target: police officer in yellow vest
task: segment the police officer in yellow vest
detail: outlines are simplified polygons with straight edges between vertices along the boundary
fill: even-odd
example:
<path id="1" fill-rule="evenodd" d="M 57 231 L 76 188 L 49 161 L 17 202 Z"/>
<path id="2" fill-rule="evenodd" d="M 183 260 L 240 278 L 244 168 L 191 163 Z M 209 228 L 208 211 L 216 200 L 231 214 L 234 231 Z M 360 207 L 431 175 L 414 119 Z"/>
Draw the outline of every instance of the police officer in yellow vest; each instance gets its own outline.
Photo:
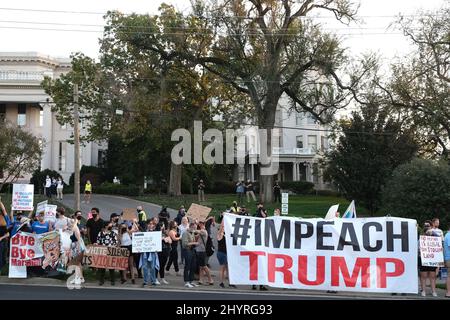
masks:
<path id="1" fill-rule="evenodd" d="M 88 179 L 85 185 L 84 194 L 84 201 L 82 202 L 90 203 L 91 196 L 92 192 L 92 186 L 89 179 Z"/>

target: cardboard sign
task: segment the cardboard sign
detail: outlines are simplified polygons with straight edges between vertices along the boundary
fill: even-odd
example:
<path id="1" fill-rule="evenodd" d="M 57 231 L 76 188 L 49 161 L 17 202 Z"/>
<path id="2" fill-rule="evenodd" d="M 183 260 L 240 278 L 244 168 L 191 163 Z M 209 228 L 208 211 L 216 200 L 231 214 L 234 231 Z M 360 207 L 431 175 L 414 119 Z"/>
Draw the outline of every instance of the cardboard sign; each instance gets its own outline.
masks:
<path id="1" fill-rule="evenodd" d="M 442 242 L 441 237 L 426 236 L 420 235 L 420 248 L 421 260 L 422 266 L 437 267 L 444 266 L 444 260 Z"/>
<path id="2" fill-rule="evenodd" d="M 44 221 L 49 221 L 53 223 L 56 222 L 56 215 L 57 205 L 47 205 L 49 204 L 45 205 L 44 214 L 45 216 Z"/>
<path id="3" fill-rule="evenodd" d="M 192 203 L 190 207 L 187 212 L 187 216 L 193 219 L 197 219 L 199 221 L 205 221 L 212 209 L 213 208 L 211 208 L 193 203 Z"/>
<path id="4" fill-rule="evenodd" d="M 40 214 L 41 212 L 45 212 L 45 207 L 48 203 L 48 200 L 44 200 L 46 201 L 39 202 L 37 205 L 36 214 L 36 216 Z"/>
<path id="5" fill-rule="evenodd" d="M 287 193 L 282 193 L 282 207 L 281 214 L 284 215 L 288 215 L 288 208 L 289 194 Z"/>
<path id="6" fill-rule="evenodd" d="M 136 209 L 132 208 L 124 208 L 123 210 L 123 214 L 122 218 L 123 220 L 132 221 L 136 219 L 137 219 L 136 213 Z"/>
<path id="7" fill-rule="evenodd" d="M 41 259 L 37 259 L 44 255 L 41 244 L 39 240 L 39 236 L 35 234 L 22 232 L 18 231 L 11 239 L 10 244 L 10 250 L 9 271 L 8 278 L 27 278 L 27 266 L 41 266 Z"/>
<path id="8" fill-rule="evenodd" d="M 34 211 L 33 205 L 34 189 L 34 185 L 30 184 L 13 184 L 12 206 L 12 210 Z"/>
<path id="9" fill-rule="evenodd" d="M 84 251 L 83 263 L 89 267 L 104 269 L 121 270 L 128 270 L 128 259 L 130 252 L 126 249 L 117 247 L 113 247 L 92 245 L 87 245 L 85 253 Z"/>
<path id="10" fill-rule="evenodd" d="M 132 242 L 132 253 L 153 252 L 162 252 L 162 237 L 160 231 L 156 231 L 154 232 L 137 232 L 133 233 Z"/>

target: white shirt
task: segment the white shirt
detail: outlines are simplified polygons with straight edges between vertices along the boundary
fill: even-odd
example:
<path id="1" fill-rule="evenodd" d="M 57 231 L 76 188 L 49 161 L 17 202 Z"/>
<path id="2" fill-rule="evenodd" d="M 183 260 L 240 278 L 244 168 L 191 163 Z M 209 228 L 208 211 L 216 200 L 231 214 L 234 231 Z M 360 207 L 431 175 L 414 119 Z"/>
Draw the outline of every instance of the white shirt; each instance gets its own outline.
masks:
<path id="1" fill-rule="evenodd" d="M 57 184 L 57 188 L 59 189 L 63 189 L 63 182 L 62 181 L 58 181 Z"/>
<path id="2" fill-rule="evenodd" d="M 129 234 L 127 233 L 129 232 L 127 232 L 122 235 L 121 244 L 121 246 L 131 246 L 132 244 L 132 240 Z"/>
<path id="3" fill-rule="evenodd" d="M 178 226 L 179 231 L 180 235 L 180 237 L 182 236 L 185 231 L 189 228 L 189 225 L 185 226 L 182 224 Z"/>
<path id="4" fill-rule="evenodd" d="M 49 178 L 46 179 L 45 188 L 50 188 L 51 186 L 51 179 Z"/>
<path id="5" fill-rule="evenodd" d="M 57 218 L 55 224 L 54 222 L 54 226 L 55 230 L 63 229 L 68 226 L 68 221 L 67 217 L 63 217 L 61 218 Z"/>

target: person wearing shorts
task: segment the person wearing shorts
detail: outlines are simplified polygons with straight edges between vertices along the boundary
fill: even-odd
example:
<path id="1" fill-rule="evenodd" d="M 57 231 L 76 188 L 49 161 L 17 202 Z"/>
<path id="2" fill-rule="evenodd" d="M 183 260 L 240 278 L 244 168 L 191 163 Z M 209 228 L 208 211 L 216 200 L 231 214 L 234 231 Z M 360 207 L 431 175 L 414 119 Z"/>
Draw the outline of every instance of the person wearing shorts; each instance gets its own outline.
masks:
<path id="1" fill-rule="evenodd" d="M 229 274 L 228 273 L 227 254 L 225 236 L 224 235 L 224 229 L 223 220 L 217 234 L 218 245 L 217 252 L 217 257 L 220 267 L 220 273 L 221 281 L 219 285 L 220 287 L 225 288 L 224 282 L 225 278 L 225 274 Z M 229 287 L 236 288 L 236 286 L 229 283 Z"/>

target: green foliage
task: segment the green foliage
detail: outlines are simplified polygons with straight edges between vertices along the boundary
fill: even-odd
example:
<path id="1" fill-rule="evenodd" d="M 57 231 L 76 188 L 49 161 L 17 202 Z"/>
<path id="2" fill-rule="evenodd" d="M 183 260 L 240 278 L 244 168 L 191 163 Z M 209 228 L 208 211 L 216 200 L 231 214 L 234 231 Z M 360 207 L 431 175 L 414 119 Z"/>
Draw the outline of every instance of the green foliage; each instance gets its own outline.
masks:
<path id="1" fill-rule="evenodd" d="M 105 176 L 104 169 L 102 168 L 97 167 L 93 166 L 85 166 L 83 165 L 80 170 L 80 188 L 83 189 L 83 185 L 89 180 L 93 186 L 97 186 L 104 182 L 105 180 Z M 74 185 L 74 173 L 71 174 L 69 181 L 69 185 L 72 186 Z"/>
<path id="2" fill-rule="evenodd" d="M 214 184 L 213 188 L 211 192 L 211 193 L 218 194 L 230 193 L 229 194 L 235 193 L 236 189 L 236 182 L 232 181 L 215 181 Z"/>
<path id="3" fill-rule="evenodd" d="M 339 191 L 349 200 L 354 200 L 365 207 L 373 214 L 380 208 L 381 188 L 397 166 L 410 160 L 415 154 L 418 148 L 411 133 L 404 129 L 394 116 L 390 116 L 390 108 L 374 105 L 369 105 L 361 108 L 360 112 L 352 112 L 352 119 L 345 121 L 341 121 L 338 127 L 342 132 L 338 139 L 337 145 L 326 153 L 323 164 L 325 168 L 324 176 L 328 180 L 332 181 Z"/>
<path id="4" fill-rule="evenodd" d="M 280 184 L 281 188 L 285 190 L 289 190 L 297 194 L 308 195 L 308 194 L 312 194 L 314 190 L 314 183 L 306 181 L 287 181 L 285 182 L 281 182 Z"/>
<path id="5" fill-rule="evenodd" d="M 426 220 L 438 217 L 444 230 L 450 223 L 450 166 L 445 162 L 436 162 L 431 160 L 415 159 L 410 162 L 397 167 L 383 189 L 382 197 L 383 203 L 383 211 L 392 215 L 416 219 L 420 225 Z"/>
<path id="6" fill-rule="evenodd" d="M 35 170 L 40 167 L 41 153 L 41 148 L 39 144 L 38 138 L 18 127 L 7 122 L 1 127 L 0 134 L 0 168 L 3 173 L 2 181 L 0 183 L 0 191 L 4 183 L 12 183 L 22 176 L 31 173 Z"/>
<path id="7" fill-rule="evenodd" d="M 139 186 L 133 185 L 114 184 L 112 183 L 106 182 L 93 189 L 93 193 L 102 194 L 118 195 L 131 196 L 137 196 L 141 194 Z"/>

